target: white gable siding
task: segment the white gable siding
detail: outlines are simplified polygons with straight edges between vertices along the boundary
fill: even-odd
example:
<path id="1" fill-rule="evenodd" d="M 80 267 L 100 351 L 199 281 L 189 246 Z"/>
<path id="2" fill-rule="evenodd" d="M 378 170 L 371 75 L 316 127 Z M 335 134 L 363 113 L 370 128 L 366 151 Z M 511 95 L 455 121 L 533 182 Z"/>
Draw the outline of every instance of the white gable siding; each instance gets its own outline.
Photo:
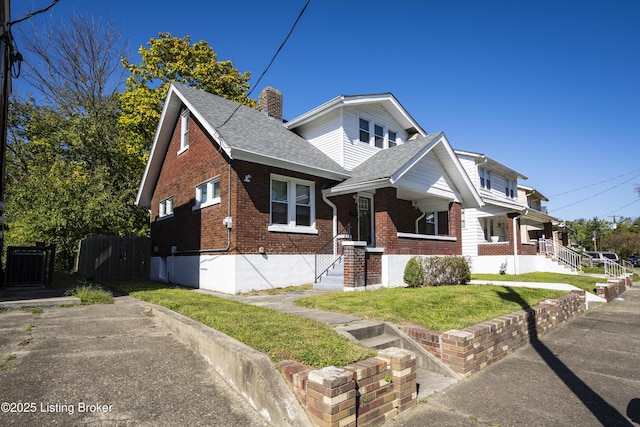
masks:
<path id="1" fill-rule="evenodd" d="M 445 178 L 446 174 L 440 162 L 431 155 L 428 155 L 412 168 L 403 176 L 398 185 L 434 194 L 454 200 L 458 200 L 455 191 L 454 186 Z"/>
<path id="2" fill-rule="evenodd" d="M 457 155 L 459 160 L 465 171 L 469 177 L 473 185 L 477 188 L 479 188 L 479 179 L 478 170 L 475 161 L 471 158 L 461 155 Z"/>
<path id="3" fill-rule="evenodd" d="M 373 135 L 373 124 L 377 124 L 385 127 L 393 131 L 397 132 L 397 142 L 401 143 L 407 140 L 407 132 L 387 113 L 385 109 L 377 105 L 367 105 L 356 107 L 345 107 L 343 112 L 344 142 L 344 162 L 343 167 L 348 170 L 351 170 L 366 160 L 381 149 L 359 141 L 359 118 L 368 119 L 371 123 L 371 132 Z"/>
<path id="4" fill-rule="evenodd" d="M 297 133 L 326 154 L 333 160 L 342 166 L 344 162 L 343 141 L 343 132 L 341 124 L 341 115 L 338 109 L 311 122 L 296 128 Z"/>

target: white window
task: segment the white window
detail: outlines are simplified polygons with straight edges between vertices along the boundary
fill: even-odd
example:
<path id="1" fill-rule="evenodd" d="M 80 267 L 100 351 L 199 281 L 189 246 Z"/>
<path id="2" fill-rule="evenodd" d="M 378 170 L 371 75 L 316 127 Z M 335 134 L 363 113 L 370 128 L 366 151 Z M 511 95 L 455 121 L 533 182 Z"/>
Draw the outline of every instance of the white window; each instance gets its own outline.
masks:
<path id="1" fill-rule="evenodd" d="M 514 181 L 512 180 L 508 180 L 507 178 L 505 188 L 505 193 L 506 197 L 514 199 L 516 194 L 515 190 L 516 186 Z"/>
<path id="2" fill-rule="evenodd" d="M 491 173 L 490 171 L 485 169 L 485 168 L 480 167 L 479 169 L 480 181 L 480 187 L 484 189 L 491 190 Z"/>
<path id="3" fill-rule="evenodd" d="M 384 127 L 377 124 L 375 124 L 374 127 L 374 145 L 379 148 L 384 148 L 384 141 L 385 129 Z"/>
<path id="4" fill-rule="evenodd" d="M 189 119 L 190 115 L 187 109 L 181 116 L 181 125 L 180 132 L 181 130 L 180 149 L 178 154 L 188 149 L 189 123 Z"/>
<path id="5" fill-rule="evenodd" d="M 292 232 L 300 232 L 317 234 L 315 227 L 314 183 L 312 182 L 276 175 L 272 175 L 271 182 L 270 205 L 270 220 L 269 231 Z"/>
<path id="6" fill-rule="evenodd" d="M 449 236 L 449 220 L 448 211 L 441 211 L 439 212 L 430 212 L 425 215 L 426 227 L 425 234 L 430 235 Z"/>
<path id="7" fill-rule="evenodd" d="M 397 133 L 394 131 L 388 131 L 388 147 L 390 148 L 396 146 L 397 144 L 396 139 L 397 141 Z"/>
<path id="8" fill-rule="evenodd" d="M 370 142 L 370 123 L 367 119 L 360 118 L 359 121 L 359 140 L 362 142 L 369 144 Z"/>
<path id="9" fill-rule="evenodd" d="M 196 203 L 193 209 L 198 209 L 206 207 L 211 205 L 220 203 L 220 183 L 219 176 L 215 178 L 207 181 L 200 184 L 196 186 Z"/>
<path id="10" fill-rule="evenodd" d="M 159 206 L 159 217 L 162 218 L 173 216 L 173 197 L 170 197 L 160 201 Z"/>

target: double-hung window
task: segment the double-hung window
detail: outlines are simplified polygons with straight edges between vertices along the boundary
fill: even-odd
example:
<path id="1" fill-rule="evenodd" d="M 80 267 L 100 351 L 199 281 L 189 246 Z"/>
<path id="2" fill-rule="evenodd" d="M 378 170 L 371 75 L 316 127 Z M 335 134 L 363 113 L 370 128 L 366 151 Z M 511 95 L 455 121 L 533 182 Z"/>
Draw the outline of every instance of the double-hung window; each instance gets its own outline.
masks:
<path id="1" fill-rule="evenodd" d="M 375 124 L 374 127 L 374 145 L 379 148 L 384 148 L 384 127 L 377 124 Z"/>
<path id="2" fill-rule="evenodd" d="M 315 221 L 314 182 L 307 181 L 276 175 L 272 175 L 271 182 L 270 205 L 270 220 L 269 231 L 311 233 L 316 234 Z"/>
<path id="3" fill-rule="evenodd" d="M 367 119 L 360 118 L 359 121 L 359 140 L 364 143 L 369 144 L 370 142 L 370 123 Z"/>
<path id="4" fill-rule="evenodd" d="M 505 188 L 505 193 L 506 197 L 511 198 L 515 198 L 515 182 L 512 180 L 508 180 L 507 178 Z"/>
<path id="5" fill-rule="evenodd" d="M 159 206 L 159 218 L 163 218 L 171 216 L 173 216 L 173 197 L 170 197 L 160 201 Z"/>
<path id="6" fill-rule="evenodd" d="M 219 176 L 210 180 L 204 182 L 196 186 L 196 195 L 195 200 L 196 202 L 193 208 L 194 210 L 206 207 L 211 205 L 220 203 L 220 181 Z"/>
<path id="7" fill-rule="evenodd" d="M 181 115 L 180 126 L 180 133 L 181 137 L 180 142 L 180 149 L 178 152 L 178 154 L 188 149 L 189 139 L 189 120 L 190 114 L 188 109 Z"/>
<path id="8" fill-rule="evenodd" d="M 482 167 L 479 168 L 480 182 L 480 187 L 487 190 L 491 190 L 491 172 L 488 170 Z"/>
<path id="9" fill-rule="evenodd" d="M 388 147 L 390 148 L 396 146 L 397 144 L 396 139 L 397 141 L 397 133 L 394 131 L 388 131 Z"/>

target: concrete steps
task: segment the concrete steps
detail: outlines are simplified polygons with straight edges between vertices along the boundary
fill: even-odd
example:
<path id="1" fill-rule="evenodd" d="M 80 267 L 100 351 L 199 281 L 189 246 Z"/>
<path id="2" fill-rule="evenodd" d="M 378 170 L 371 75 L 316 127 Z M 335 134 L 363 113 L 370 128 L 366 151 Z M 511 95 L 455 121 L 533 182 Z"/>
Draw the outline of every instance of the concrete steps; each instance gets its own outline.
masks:
<path id="1" fill-rule="evenodd" d="M 378 350 L 391 347 L 397 347 L 413 351 L 417 358 L 417 372 L 418 394 L 419 399 L 425 398 L 434 393 L 445 388 L 461 379 L 461 376 L 453 371 L 390 323 L 384 322 L 363 320 L 334 328 L 340 333 L 364 346 Z"/>
<path id="2" fill-rule="evenodd" d="M 335 290 L 344 290 L 344 266 L 343 262 L 341 258 L 337 263 L 318 279 L 318 282 L 314 284 L 314 288 L 318 289 Z"/>

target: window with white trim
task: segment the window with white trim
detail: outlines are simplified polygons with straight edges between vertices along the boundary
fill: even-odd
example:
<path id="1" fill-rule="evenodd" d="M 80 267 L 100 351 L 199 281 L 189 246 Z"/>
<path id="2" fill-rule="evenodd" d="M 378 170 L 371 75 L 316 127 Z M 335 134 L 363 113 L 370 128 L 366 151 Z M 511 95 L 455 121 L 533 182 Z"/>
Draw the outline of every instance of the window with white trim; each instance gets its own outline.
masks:
<path id="1" fill-rule="evenodd" d="M 369 130 L 370 123 L 368 120 L 361 118 L 359 120 L 359 140 L 362 142 L 369 144 L 370 142 L 370 128 Z"/>
<path id="2" fill-rule="evenodd" d="M 397 145 L 397 132 L 393 131 L 388 131 L 388 146 L 389 148 L 393 147 Z"/>
<path id="3" fill-rule="evenodd" d="M 507 179 L 506 182 L 505 189 L 505 193 L 506 197 L 511 198 L 513 198 L 512 199 L 516 197 L 516 188 L 515 181 Z"/>
<path id="4" fill-rule="evenodd" d="M 301 232 L 315 232 L 315 219 L 314 182 L 276 175 L 272 175 L 271 182 L 270 209 L 270 231 Z"/>
<path id="5" fill-rule="evenodd" d="M 425 214 L 426 229 L 424 234 L 429 235 L 449 236 L 449 211 L 441 211 L 439 212 L 430 212 Z"/>
<path id="6" fill-rule="evenodd" d="M 385 131 L 384 127 L 377 124 L 375 124 L 374 127 L 374 146 L 378 147 L 379 148 L 384 148 L 384 142 L 385 136 L 384 138 Z"/>
<path id="7" fill-rule="evenodd" d="M 196 203 L 193 209 L 198 209 L 206 207 L 212 205 L 220 203 L 220 181 L 219 176 L 210 180 L 204 182 L 196 186 L 196 198 L 195 196 Z"/>
<path id="8" fill-rule="evenodd" d="M 480 185 L 480 187 L 487 190 L 491 190 L 491 172 L 483 167 L 479 167 Z"/>
<path id="9" fill-rule="evenodd" d="M 181 115 L 180 126 L 180 133 L 181 137 L 180 142 L 180 149 L 178 153 L 180 153 L 188 149 L 189 137 L 188 139 L 189 133 L 189 120 L 190 114 L 188 109 Z"/>
<path id="10" fill-rule="evenodd" d="M 163 218 L 171 216 L 173 216 L 173 197 L 170 197 L 160 201 L 159 206 L 159 218 Z"/>

